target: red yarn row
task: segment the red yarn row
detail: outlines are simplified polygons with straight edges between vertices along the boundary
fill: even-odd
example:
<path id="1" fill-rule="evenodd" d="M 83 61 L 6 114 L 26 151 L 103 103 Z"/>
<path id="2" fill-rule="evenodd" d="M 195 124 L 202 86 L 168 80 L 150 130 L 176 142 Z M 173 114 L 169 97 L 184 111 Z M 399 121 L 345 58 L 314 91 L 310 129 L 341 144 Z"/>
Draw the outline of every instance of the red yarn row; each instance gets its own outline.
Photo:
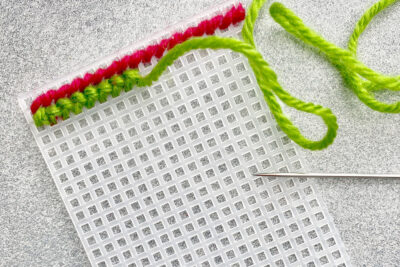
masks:
<path id="1" fill-rule="evenodd" d="M 50 105 L 54 102 L 61 98 L 69 96 L 78 91 L 83 91 L 88 85 L 95 85 L 99 83 L 104 79 L 107 79 L 116 74 L 120 74 L 129 67 L 130 68 L 137 68 L 140 63 L 148 63 L 154 55 L 158 58 L 162 57 L 165 51 L 171 49 L 176 45 L 192 37 L 201 36 L 205 34 L 212 35 L 218 28 L 224 30 L 232 24 L 235 24 L 243 20 L 245 16 L 245 10 L 240 3 L 237 7 L 233 7 L 224 15 L 218 15 L 208 20 L 204 20 L 195 27 L 190 27 L 184 33 L 177 32 L 167 39 L 163 39 L 159 44 L 149 46 L 145 49 L 137 51 L 133 54 L 124 56 L 122 59 L 114 61 L 111 65 L 104 69 L 102 68 L 98 69 L 95 73 L 86 73 L 83 78 L 79 77 L 74 79 L 70 84 L 66 84 L 55 90 L 50 90 L 36 98 L 31 105 L 31 111 L 33 115 L 41 106 L 45 107 Z"/>

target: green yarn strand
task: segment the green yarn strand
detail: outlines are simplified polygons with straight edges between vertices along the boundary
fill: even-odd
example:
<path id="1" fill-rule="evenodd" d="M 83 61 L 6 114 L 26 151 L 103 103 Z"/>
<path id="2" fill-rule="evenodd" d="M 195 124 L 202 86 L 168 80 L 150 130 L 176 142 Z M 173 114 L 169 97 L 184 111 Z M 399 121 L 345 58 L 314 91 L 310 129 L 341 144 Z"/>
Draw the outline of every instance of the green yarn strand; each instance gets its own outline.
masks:
<path id="1" fill-rule="evenodd" d="M 339 71 L 343 77 L 344 81 L 351 87 L 359 99 L 369 107 L 374 110 L 389 113 L 400 113 L 400 102 L 389 104 L 380 102 L 373 96 L 372 92 L 375 91 L 385 89 L 397 91 L 400 90 L 400 76 L 392 77 L 375 72 L 356 59 L 357 42 L 359 37 L 373 17 L 381 11 L 395 2 L 397 0 L 381 0 L 371 7 L 362 17 L 357 24 L 349 41 L 349 50 L 342 49 L 327 41 L 315 32 L 307 27 L 293 12 L 280 3 L 273 3 L 270 8 L 270 13 L 274 20 L 278 23 L 288 32 L 304 42 L 317 48 L 327 56 L 328 58 Z"/>
<path id="2" fill-rule="evenodd" d="M 254 36 L 253 38 L 254 26 L 256 21 L 258 17 L 260 12 L 259 12 L 262 7 L 268 0 L 253 0 L 249 9 L 246 15 L 244 23 L 242 29 L 242 37 L 244 41 L 255 47 Z"/>
<path id="3" fill-rule="evenodd" d="M 213 36 L 202 38 L 194 38 L 180 44 L 173 48 L 170 53 L 166 54 L 145 78 L 154 81 L 158 80 L 164 70 L 178 58 L 187 52 L 196 49 L 204 49 L 208 48 L 215 49 L 229 49 L 242 54 L 247 58 L 253 70 L 261 90 L 268 105 L 278 124 L 285 133 L 295 142 L 304 148 L 313 150 L 322 149 L 326 147 L 332 143 L 336 135 L 337 126 L 336 118 L 329 109 L 310 103 L 306 103 L 293 97 L 282 88 L 278 82 L 276 73 L 272 70 L 259 52 L 250 44 L 235 39 Z M 276 99 L 275 95 L 279 97 L 285 104 L 298 110 L 317 115 L 322 118 L 328 129 L 326 134 L 323 139 L 316 141 L 310 140 L 303 136 L 300 131 L 284 114 L 279 104 Z"/>
<path id="4" fill-rule="evenodd" d="M 363 31 L 364 31 L 375 15 L 376 15 L 383 10 L 396 2 L 398 0 L 382 0 L 376 3 L 367 10 L 357 23 L 351 36 L 349 41 L 348 48 L 350 52 L 355 56 L 357 52 L 358 40 Z"/>

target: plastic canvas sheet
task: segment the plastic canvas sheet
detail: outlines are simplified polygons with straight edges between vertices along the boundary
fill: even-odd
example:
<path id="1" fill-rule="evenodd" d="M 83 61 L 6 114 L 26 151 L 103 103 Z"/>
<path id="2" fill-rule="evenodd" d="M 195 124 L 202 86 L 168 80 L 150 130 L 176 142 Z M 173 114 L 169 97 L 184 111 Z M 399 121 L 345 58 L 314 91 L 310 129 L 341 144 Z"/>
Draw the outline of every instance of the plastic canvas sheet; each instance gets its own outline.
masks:
<path id="1" fill-rule="evenodd" d="M 29 106 L 33 98 L 45 90 L 58 86 L 91 69 L 100 67 L 116 58 L 155 42 L 163 37 L 223 11 L 232 6 L 232 1 L 211 10 L 206 14 L 175 26 L 139 44 L 128 48 L 81 71 L 22 97 L 19 101 L 30 127 L 78 233 L 92 266 L 350 266 L 349 260 L 339 235 L 324 205 L 317 196 L 311 182 L 306 179 L 269 179 L 251 176 L 257 172 L 272 172 L 303 171 L 303 164 L 295 146 L 278 127 L 271 115 L 246 59 L 240 55 L 227 50 L 198 50 L 190 52 L 176 61 L 160 79 L 150 87 L 132 90 L 58 124 L 50 127 L 36 128 L 32 120 Z M 240 38 L 242 23 L 215 34 Z M 154 58 L 151 64 L 139 66 L 141 73 L 147 73 L 156 62 Z"/>

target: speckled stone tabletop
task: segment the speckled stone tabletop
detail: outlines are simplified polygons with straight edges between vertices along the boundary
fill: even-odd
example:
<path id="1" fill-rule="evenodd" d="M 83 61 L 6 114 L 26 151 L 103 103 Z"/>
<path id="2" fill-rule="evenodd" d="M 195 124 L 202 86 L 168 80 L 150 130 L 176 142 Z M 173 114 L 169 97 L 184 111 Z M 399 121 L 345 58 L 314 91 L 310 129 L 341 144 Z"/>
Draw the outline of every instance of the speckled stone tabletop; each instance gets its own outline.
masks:
<path id="1" fill-rule="evenodd" d="M 77 1 L 69 0 L 60 2 L 40 0 L 26 2 L 0 0 L 0 154 L 0 266 L 89 266 L 88 260 L 70 219 L 24 118 L 17 104 L 18 95 L 77 69 L 98 58 L 105 56 L 173 23 L 202 11 L 213 5 L 214 0 L 144 1 Z M 259 49 L 278 74 L 282 85 L 295 96 L 330 107 L 337 116 L 340 127 L 336 141 L 328 149 L 318 152 L 304 151 L 305 160 L 310 170 L 321 172 L 345 172 L 400 173 L 400 115 L 374 112 L 361 103 L 344 83 L 338 72 L 322 55 L 293 38 L 275 23 L 265 7 L 255 31 L 255 39 Z M 355 266 L 400 266 L 400 180 L 390 179 L 318 179 L 315 185 L 327 205 Z M 345 47 L 356 21 L 375 0 L 281 0 L 310 26 L 335 44 Z M 400 2 L 377 16 L 360 39 L 359 57 L 366 65 L 386 74 L 400 74 Z M 307 136 L 317 138 L 324 129 L 319 120 L 288 110 Z M 400 93 L 380 93 L 378 98 L 390 101 L 400 100 Z"/>

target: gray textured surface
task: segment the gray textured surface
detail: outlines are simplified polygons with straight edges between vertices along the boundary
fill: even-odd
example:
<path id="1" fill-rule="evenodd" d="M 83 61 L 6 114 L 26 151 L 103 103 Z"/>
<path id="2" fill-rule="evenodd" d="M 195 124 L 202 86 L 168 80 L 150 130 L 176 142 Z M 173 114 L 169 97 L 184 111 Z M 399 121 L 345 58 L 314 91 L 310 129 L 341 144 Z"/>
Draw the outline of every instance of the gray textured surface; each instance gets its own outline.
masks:
<path id="1" fill-rule="evenodd" d="M 17 105 L 17 95 L 33 89 L 39 85 L 72 71 L 96 59 L 107 55 L 172 23 L 205 9 L 213 4 L 213 0 L 147 1 L 140 0 L 129 3 L 122 1 L 65 1 L 61 3 L 39 0 L 26 3 L 0 0 L 0 37 L 0 234 L 0 266 L 89 266 L 88 261 L 74 229 L 23 116 Z M 381 114 L 370 110 L 359 102 L 349 89 L 345 87 L 337 71 L 320 55 L 291 37 L 272 21 L 266 10 L 256 26 L 256 42 L 260 50 L 279 75 L 279 79 L 286 89 L 302 99 L 315 102 L 331 108 L 338 117 L 340 128 L 335 143 L 326 150 L 319 152 L 304 152 L 310 169 L 314 171 L 371 172 L 400 172 L 400 115 Z M 315 182 L 333 217 L 355 266 L 395 266 L 400 264 L 400 180 L 378 179 L 326 179 Z M 317 0 L 311 1 L 281 0 L 292 9 L 309 25 L 328 39 L 340 46 L 344 47 L 357 19 L 374 1 L 370 0 Z M 374 19 L 361 39 L 359 58 L 374 69 L 390 74 L 399 73 L 400 49 L 400 2 Z M 289 111 L 308 136 L 317 137 L 323 128 L 317 119 Z M 383 99 L 400 99 L 400 94 L 381 94 Z"/>

